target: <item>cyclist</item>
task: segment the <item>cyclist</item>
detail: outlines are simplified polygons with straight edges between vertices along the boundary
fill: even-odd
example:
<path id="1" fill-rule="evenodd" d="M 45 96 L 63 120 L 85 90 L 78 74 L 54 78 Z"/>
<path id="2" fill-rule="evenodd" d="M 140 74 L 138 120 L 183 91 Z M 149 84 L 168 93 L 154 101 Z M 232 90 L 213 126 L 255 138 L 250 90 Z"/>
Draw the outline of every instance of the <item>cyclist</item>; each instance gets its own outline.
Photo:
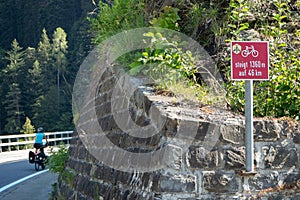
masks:
<path id="1" fill-rule="evenodd" d="M 44 130 L 41 126 L 40 128 L 38 128 L 36 135 L 34 146 L 35 150 L 35 154 L 37 154 L 37 153 L 40 148 L 41 153 L 45 156 L 44 151 L 45 144 L 43 144 L 43 139 L 45 139 L 47 145 L 47 143 L 48 143 L 46 135 L 44 134 Z"/>

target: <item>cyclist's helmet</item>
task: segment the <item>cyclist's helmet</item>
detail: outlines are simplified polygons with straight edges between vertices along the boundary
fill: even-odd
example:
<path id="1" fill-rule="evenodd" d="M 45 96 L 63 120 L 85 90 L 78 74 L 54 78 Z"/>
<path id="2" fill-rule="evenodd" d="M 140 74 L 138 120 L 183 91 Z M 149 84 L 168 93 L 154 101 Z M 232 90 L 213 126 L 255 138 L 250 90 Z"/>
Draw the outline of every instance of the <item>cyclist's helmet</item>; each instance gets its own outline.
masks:
<path id="1" fill-rule="evenodd" d="M 38 132 L 44 132 L 44 129 L 41 127 L 39 127 L 38 130 Z"/>

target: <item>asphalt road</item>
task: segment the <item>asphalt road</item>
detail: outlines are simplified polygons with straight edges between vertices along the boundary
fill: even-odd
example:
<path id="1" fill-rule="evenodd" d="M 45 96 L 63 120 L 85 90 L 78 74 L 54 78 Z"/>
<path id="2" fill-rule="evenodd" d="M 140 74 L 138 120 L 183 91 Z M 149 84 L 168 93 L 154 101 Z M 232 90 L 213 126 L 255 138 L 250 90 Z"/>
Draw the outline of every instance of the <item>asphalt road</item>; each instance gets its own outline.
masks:
<path id="1" fill-rule="evenodd" d="M 18 151 L 4 152 L 0 153 L 0 200 L 12 200 L 16 199 L 27 200 L 45 200 L 49 199 L 49 195 L 53 190 L 52 186 L 57 180 L 58 174 L 54 174 L 50 172 L 47 168 L 44 170 L 36 172 L 33 164 L 28 163 L 28 154 L 29 150 L 22 150 Z"/>
<path id="2" fill-rule="evenodd" d="M 53 186 L 52 186 L 57 180 L 57 176 L 59 175 L 51 173 L 47 170 L 43 170 L 35 173 L 39 175 L 34 175 L 34 177 L 30 178 L 11 187 L 1 192 L 0 193 L 0 199 L 3 200 L 48 200 L 51 196 L 52 191 L 53 193 Z"/>
<path id="3" fill-rule="evenodd" d="M 35 168 L 34 170 L 34 165 L 29 163 L 28 160 L 20 160 L 22 161 L 18 161 L 5 163 L 0 164 L 0 188 L 11 183 L 29 175 L 36 173 Z"/>

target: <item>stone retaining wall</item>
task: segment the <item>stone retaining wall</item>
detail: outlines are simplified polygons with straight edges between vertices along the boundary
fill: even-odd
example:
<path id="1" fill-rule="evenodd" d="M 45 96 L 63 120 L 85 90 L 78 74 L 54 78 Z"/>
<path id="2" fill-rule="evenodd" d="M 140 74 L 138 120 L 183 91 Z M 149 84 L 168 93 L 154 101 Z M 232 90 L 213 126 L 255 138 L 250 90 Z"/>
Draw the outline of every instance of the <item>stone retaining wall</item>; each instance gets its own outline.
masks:
<path id="1" fill-rule="evenodd" d="M 70 155 L 66 164 L 64 172 L 59 178 L 56 195 L 56 199 L 97 199 L 134 200 L 138 199 L 169 200 L 204 200 L 227 199 L 288 199 L 295 200 L 300 199 L 300 175 L 299 171 L 300 153 L 300 137 L 299 124 L 283 120 L 255 119 L 254 125 L 255 129 L 255 168 L 257 173 L 252 175 L 245 175 L 242 170 L 245 170 L 244 121 L 243 117 L 224 110 L 212 108 L 208 106 L 201 107 L 189 102 L 183 102 L 173 97 L 155 95 L 151 88 L 141 87 L 135 91 L 130 100 L 130 111 L 132 120 L 141 126 L 151 123 L 151 119 L 157 123 L 161 120 L 165 120 L 159 133 L 144 139 L 133 137 L 122 131 L 115 122 L 111 107 L 116 99 L 112 98 L 112 91 L 120 73 L 115 73 L 109 68 L 102 77 L 97 88 L 96 105 L 97 119 L 102 129 L 113 144 L 128 151 L 142 153 L 155 151 L 168 145 L 173 147 L 164 155 L 172 161 L 161 169 L 142 173 L 121 171 L 109 167 L 92 156 L 80 138 L 80 133 L 75 133 L 70 148 Z M 192 144 L 187 142 L 191 138 L 176 137 L 182 128 L 183 121 L 186 124 L 192 123 L 191 127 L 185 127 L 187 137 L 193 136 Z M 192 135 L 188 133 L 197 124 L 196 134 Z M 156 112 L 150 116 L 150 107 L 160 112 Z M 100 150 L 105 147 L 97 146 Z M 127 163 L 125 167 L 133 163 Z"/>

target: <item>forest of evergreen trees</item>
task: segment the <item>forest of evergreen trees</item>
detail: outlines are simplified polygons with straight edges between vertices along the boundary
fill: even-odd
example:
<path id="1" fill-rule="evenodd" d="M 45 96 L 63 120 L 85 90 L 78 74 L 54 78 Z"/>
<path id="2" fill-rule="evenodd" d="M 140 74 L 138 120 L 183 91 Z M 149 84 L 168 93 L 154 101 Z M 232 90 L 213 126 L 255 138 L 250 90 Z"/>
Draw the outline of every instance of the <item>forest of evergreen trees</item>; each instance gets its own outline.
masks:
<path id="1" fill-rule="evenodd" d="M 88 12 L 92 11 L 95 6 L 95 2 L 82 0 L 68 0 L 70 1 L 58 0 L 53 1 L 45 0 L 36 1 L 32 0 L 23 1 L 19 0 L 0 1 L 0 94 L 1 98 L 0 105 L 0 134 L 19 134 L 27 116 L 36 128 L 40 126 L 44 127 L 46 131 L 73 130 L 72 109 L 72 90 L 74 79 L 82 61 L 90 49 L 89 23 L 86 19 Z"/>

